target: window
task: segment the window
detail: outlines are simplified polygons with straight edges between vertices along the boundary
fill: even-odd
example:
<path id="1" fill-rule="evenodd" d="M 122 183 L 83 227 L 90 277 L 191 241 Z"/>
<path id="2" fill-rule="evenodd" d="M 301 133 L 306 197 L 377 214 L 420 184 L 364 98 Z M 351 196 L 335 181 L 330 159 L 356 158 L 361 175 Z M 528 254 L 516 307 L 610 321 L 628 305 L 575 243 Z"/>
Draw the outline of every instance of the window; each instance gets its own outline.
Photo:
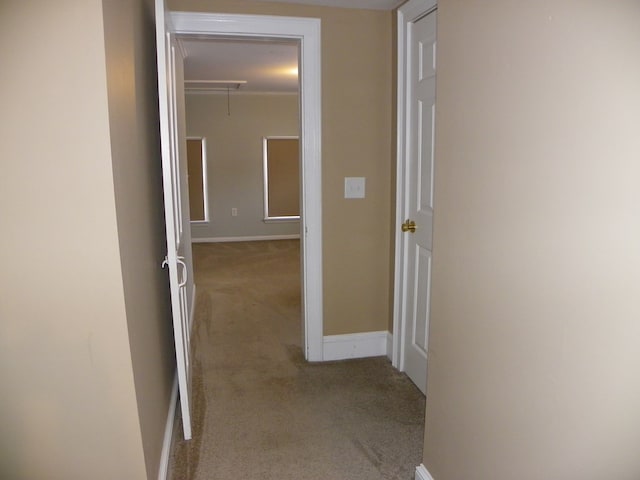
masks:
<path id="1" fill-rule="evenodd" d="M 264 184 L 264 218 L 266 222 L 298 221 L 300 217 L 300 158 L 298 137 L 263 137 L 263 162 Z"/>
<path id="2" fill-rule="evenodd" d="M 206 138 L 187 138 L 187 145 L 188 177 L 190 217 L 192 223 L 201 223 L 208 222 L 209 218 L 207 176 L 206 148 Z"/>

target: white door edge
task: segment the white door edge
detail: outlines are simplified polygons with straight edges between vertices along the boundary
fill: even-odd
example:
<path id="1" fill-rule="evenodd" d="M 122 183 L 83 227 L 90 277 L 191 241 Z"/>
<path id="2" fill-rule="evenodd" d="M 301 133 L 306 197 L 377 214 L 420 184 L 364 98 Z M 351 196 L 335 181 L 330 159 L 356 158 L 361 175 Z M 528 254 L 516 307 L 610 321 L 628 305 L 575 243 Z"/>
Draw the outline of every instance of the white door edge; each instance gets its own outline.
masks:
<path id="1" fill-rule="evenodd" d="M 393 327 L 393 351 L 391 357 L 393 366 L 399 370 L 404 372 L 404 335 L 406 315 L 406 294 L 405 290 L 406 278 L 406 261 L 405 248 L 406 236 L 400 231 L 400 225 L 407 216 L 408 208 L 408 194 L 406 172 L 406 154 L 408 147 L 407 139 L 406 78 L 409 24 L 417 21 L 437 7 L 437 0 L 410 0 L 398 9 L 397 23 L 397 138 L 396 153 L 397 157 L 396 184 L 395 251 Z"/>
<path id="2" fill-rule="evenodd" d="M 320 20 L 313 18 L 281 17 L 276 16 L 170 12 L 170 18 L 173 32 L 177 34 L 223 35 L 229 37 L 287 38 L 300 40 L 301 93 L 300 97 L 302 168 L 301 240 L 303 324 L 304 338 L 303 352 L 307 361 L 323 361 L 323 302 L 322 265 L 321 118 L 321 61 Z"/>
<path id="3" fill-rule="evenodd" d="M 167 25 L 165 0 L 155 0 L 158 83 L 163 193 L 166 226 L 167 254 L 163 263 L 168 269 L 176 359 L 176 373 L 180 395 L 180 406 L 182 414 L 183 434 L 186 441 L 192 437 L 191 425 L 190 378 L 190 319 L 193 312 L 193 302 L 189 295 L 195 293 L 193 278 L 188 205 L 185 200 L 186 187 L 181 183 L 186 180 L 184 142 L 183 80 L 182 76 L 183 58 L 175 48 L 175 39 Z"/>

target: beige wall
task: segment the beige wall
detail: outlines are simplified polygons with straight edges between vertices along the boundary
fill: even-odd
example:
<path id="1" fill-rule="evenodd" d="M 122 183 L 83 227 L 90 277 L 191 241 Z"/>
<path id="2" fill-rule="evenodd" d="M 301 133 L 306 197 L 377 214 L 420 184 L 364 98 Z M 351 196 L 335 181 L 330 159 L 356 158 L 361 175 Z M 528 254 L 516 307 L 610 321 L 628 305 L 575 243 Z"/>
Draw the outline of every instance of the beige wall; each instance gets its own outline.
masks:
<path id="1" fill-rule="evenodd" d="M 166 247 L 159 145 L 154 6 L 154 1 L 104 0 L 104 14 L 110 133 L 119 245 L 130 348 L 136 391 L 139 419 L 148 478 L 156 479 L 159 464 L 175 367 L 172 323 L 166 270 L 161 269 L 161 263 L 166 253 Z"/>
<path id="2" fill-rule="evenodd" d="M 1 260 L 0 279 L 0 431 L 0 477 L 13 479 L 154 478 L 167 409 L 171 359 L 166 360 L 166 337 L 159 323 L 167 312 L 155 303 L 164 282 L 155 270 L 158 241 L 143 240 L 159 233 L 157 207 L 149 199 L 157 197 L 157 186 L 149 172 L 157 127 L 152 113 L 153 91 L 134 99 L 132 94 L 151 87 L 149 56 L 152 50 L 149 18 L 126 2 L 109 3 L 104 19 L 102 1 L 67 0 L 59 2 L 3 2 L 0 6 L 0 57 L 2 65 L 0 148 L 4 174 L 0 175 Z M 134 128 L 136 135 L 124 132 L 125 125 Z M 105 33 L 109 56 L 105 59 Z M 137 57 L 132 59 L 134 44 Z M 144 205 L 127 205 L 139 201 Z"/>
<path id="3" fill-rule="evenodd" d="M 264 2 L 217 0 L 175 0 L 168 3 L 173 10 L 282 15 L 320 18 L 322 23 L 322 130 L 324 293 L 324 331 L 326 335 L 366 331 L 387 330 L 389 322 L 389 290 L 392 282 L 389 262 L 390 240 L 391 185 L 390 176 L 392 156 L 391 136 L 392 128 L 392 60 L 391 12 L 315 7 Z M 366 200 L 344 200 L 344 178 L 348 176 L 366 176 Z"/>
<path id="4" fill-rule="evenodd" d="M 227 95 L 209 94 L 187 94 L 186 100 L 187 136 L 206 137 L 207 152 L 210 224 L 192 224 L 192 238 L 233 237 L 299 234 L 299 223 L 264 223 L 264 199 L 262 136 L 297 136 L 299 132 L 298 95 L 276 95 L 232 94 L 230 99 L 231 115 L 227 114 Z M 231 217 L 231 208 L 238 208 L 238 216 Z"/>
<path id="5" fill-rule="evenodd" d="M 495 2 L 443 1 L 439 7 L 438 78 L 434 260 L 426 432 L 425 464 L 436 480 L 614 479 L 629 480 L 640 478 L 640 356 L 640 246 L 640 86 L 640 3 L 631 0 L 610 2 L 557 0 L 531 3 L 501 0 Z"/>

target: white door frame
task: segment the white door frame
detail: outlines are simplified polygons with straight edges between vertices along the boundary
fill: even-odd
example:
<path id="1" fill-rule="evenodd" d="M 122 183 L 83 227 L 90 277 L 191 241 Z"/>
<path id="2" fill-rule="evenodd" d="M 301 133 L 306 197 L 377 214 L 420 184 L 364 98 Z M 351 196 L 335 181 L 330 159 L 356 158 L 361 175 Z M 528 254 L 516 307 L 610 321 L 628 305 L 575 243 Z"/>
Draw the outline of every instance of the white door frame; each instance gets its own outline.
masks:
<path id="1" fill-rule="evenodd" d="M 302 306 L 305 358 L 309 361 L 323 361 L 323 305 L 322 248 L 321 159 L 321 51 L 319 19 L 275 16 L 169 12 L 172 31 L 179 35 L 194 35 L 237 37 L 251 37 L 281 39 L 294 39 L 300 41 L 300 60 L 301 84 L 300 102 L 301 128 L 301 220 Z"/>
<path id="2" fill-rule="evenodd" d="M 407 82 L 407 71 L 410 53 L 409 46 L 411 24 L 415 23 L 437 7 L 437 0 L 411 0 L 398 9 L 397 22 L 398 41 L 397 64 L 397 153 L 396 189 L 395 256 L 394 290 L 393 329 L 393 344 L 392 365 L 399 370 L 404 372 L 404 354 L 405 348 L 404 335 L 406 323 L 406 271 L 407 267 L 406 244 L 407 237 L 400 231 L 400 223 L 406 218 L 409 207 L 408 188 L 407 152 L 409 151 L 408 120 L 409 121 Z"/>

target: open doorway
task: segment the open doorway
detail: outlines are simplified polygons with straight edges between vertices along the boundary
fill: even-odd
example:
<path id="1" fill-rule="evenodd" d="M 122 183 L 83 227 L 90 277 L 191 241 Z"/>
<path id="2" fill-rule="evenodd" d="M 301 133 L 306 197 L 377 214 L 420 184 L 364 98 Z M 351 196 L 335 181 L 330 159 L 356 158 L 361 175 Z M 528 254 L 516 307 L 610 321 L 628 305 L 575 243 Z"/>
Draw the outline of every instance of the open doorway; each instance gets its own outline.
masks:
<path id="1" fill-rule="evenodd" d="M 300 263 L 300 109 L 298 68 L 299 42 L 295 40 L 202 37 L 190 35 L 177 38 L 184 60 L 185 109 L 189 178 L 189 189 L 195 282 L 200 287 L 194 313 L 200 318 L 194 325 L 194 348 L 209 350 L 209 344 L 228 358 L 241 356 L 248 362 L 255 350 L 275 351 L 281 343 L 304 357 L 302 334 Z M 198 333 L 204 324 L 211 334 L 207 342 L 198 342 Z M 206 355 L 199 351 L 198 359 Z"/>
<path id="2" fill-rule="evenodd" d="M 299 99 L 300 174 L 300 221 L 298 230 L 301 252 L 302 342 L 304 358 L 311 361 L 323 360 L 322 249 L 321 160 L 320 38 L 320 22 L 316 19 L 299 19 L 236 15 L 201 14 L 180 12 L 167 12 L 171 33 L 178 38 L 195 38 L 212 41 L 236 41 L 253 43 L 268 42 L 282 44 L 296 44 L 300 78 L 294 82 L 300 84 Z M 233 108 L 231 93 L 233 85 L 225 84 L 228 113 Z M 226 78 L 221 80 L 232 80 L 241 85 L 243 80 Z"/>
<path id="3" fill-rule="evenodd" d="M 178 37 L 184 56 L 186 131 L 188 141 L 197 145 L 187 149 L 189 157 L 189 184 L 192 239 L 194 243 L 288 239 L 300 237 L 300 154 L 299 149 L 300 121 L 297 41 Z M 197 147 L 198 138 L 202 148 Z"/>
<path id="4" fill-rule="evenodd" d="M 165 263 L 169 268 L 177 365 L 177 388 L 173 391 L 179 390 L 185 440 L 191 438 L 190 419 L 192 388 L 190 336 L 196 287 L 193 281 L 193 262 L 191 254 L 191 227 L 189 223 L 186 139 L 184 63 L 185 55 L 178 38 L 196 36 L 201 39 L 282 40 L 297 42 L 300 74 L 299 116 L 300 146 L 300 219 L 299 223 L 301 276 L 301 342 L 303 358 L 310 361 L 321 361 L 323 357 L 322 234 L 321 175 L 320 23 L 317 19 L 283 18 L 237 15 L 202 14 L 167 11 L 163 0 L 156 0 L 156 31 L 158 50 L 158 76 L 163 178 L 168 252 Z M 230 114 L 230 86 L 227 85 L 227 109 Z M 187 289 L 194 295 L 190 303 Z"/>
<path id="5" fill-rule="evenodd" d="M 172 32 L 178 37 L 196 36 L 200 38 L 224 40 L 266 40 L 280 42 L 297 42 L 300 77 L 298 83 L 300 87 L 299 95 L 300 117 L 301 217 L 299 226 L 301 249 L 302 314 L 303 352 L 306 359 L 312 361 L 323 360 L 322 252 L 321 149 L 320 51 L 320 23 L 318 19 L 281 18 L 241 15 L 230 15 L 172 12 L 167 12 Z"/>

